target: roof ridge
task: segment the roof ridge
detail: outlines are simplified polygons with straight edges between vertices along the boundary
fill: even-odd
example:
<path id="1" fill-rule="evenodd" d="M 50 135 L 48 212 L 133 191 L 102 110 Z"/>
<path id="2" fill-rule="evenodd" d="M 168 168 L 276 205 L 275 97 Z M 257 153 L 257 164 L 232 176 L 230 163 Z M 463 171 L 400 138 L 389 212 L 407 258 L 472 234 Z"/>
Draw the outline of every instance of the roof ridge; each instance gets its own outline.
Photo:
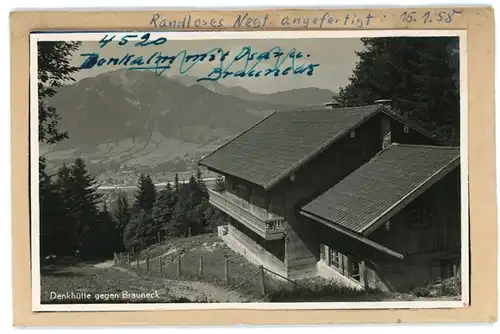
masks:
<path id="1" fill-rule="evenodd" d="M 425 128 L 414 120 L 404 115 L 399 114 L 390 108 L 386 106 L 379 104 L 366 104 L 368 105 L 358 106 L 345 107 L 327 108 L 325 105 L 325 109 L 297 109 L 290 112 L 307 112 L 330 111 L 336 111 L 350 109 L 356 109 L 367 108 L 372 107 L 379 108 L 391 116 L 411 127 L 415 130 L 437 141 L 443 142 L 444 140 L 441 135 L 440 135 L 434 131 Z"/>
<path id="2" fill-rule="evenodd" d="M 358 106 L 345 107 L 335 108 L 330 109 L 328 110 L 345 109 L 353 109 L 358 108 L 375 107 L 381 107 L 381 105 L 373 104 L 366 104 L 368 105 Z"/>
<path id="3" fill-rule="evenodd" d="M 395 147 L 407 147 L 426 148 L 449 149 L 453 149 L 455 150 L 461 148 L 459 147 L 449 146 L 429 145 L 408 144 L 403 144 L 395 142 L 392 142 L 390 145 L 385 148 L 384 148 L 379 151 L 371 158 L 365 163 L 372 163 L 372 162 L 381 155 L 389 150 L 390 148 Z"/>
<path id="4" fill-rule="evenodd" d="M 371 105 L 356 106 L 350 107 L 330 108 L 325 107 L 324 109 L 297 109 L 290 111 L 293 112 L 314 112 L 325 111 L 329 112 L 341 110 L 350 109 L 359 109 L 373 107 L 383 107 L 375 104 L 369 104 Z"/>

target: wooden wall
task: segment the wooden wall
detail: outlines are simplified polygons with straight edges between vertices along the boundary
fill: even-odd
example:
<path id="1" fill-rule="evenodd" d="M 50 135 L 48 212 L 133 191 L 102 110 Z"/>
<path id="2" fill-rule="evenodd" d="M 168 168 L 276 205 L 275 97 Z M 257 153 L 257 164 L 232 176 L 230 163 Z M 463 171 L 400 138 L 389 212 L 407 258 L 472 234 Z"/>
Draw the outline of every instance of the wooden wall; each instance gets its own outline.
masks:
<path id="1" fill-rule="evenodd" d="M 444 251 L 450 252 L 460 247 L 460 194 L 459 169 L 458 167 L 421 195 L 391 219 L 388 226 L 383 225 L 372 233 L 369 238 L 398 252 L 406 256 L 411 256 L 417 254 Z M 411 226 L 411 218 L 412 210 L 420 208 L 421 203 L 427 203 L 429 210 L 429 224 L 425 227 L 417 228 Z"/>
<path id="2" fill-rule="evenodd" d="M 405 125 L 396 120 L 391 119 L 391 136 L 392 142 L 403 144 L 429 145 L 439 145 L 436 141 L 424 135 L 419 132 L 412 129 L 413 128 L 408 128 L 408 133 L 405 133 Z"/>
<path id="3" fill-rule="evenodd" d="M 263 265 L 267 268 L 276 272 L 281 275 L 286 275 L 286 270 L 285 265 L 282 260 L 270 253 L 265 244 L 263 246 L 260 242 L 256 242 L 247 232 L 243 232 L 238 228 L 235 220 L 231 218 L 228 227 L 228 234 L 226 240 L 231 248 L 241 254 L 251 262 L 257 264 Z M 276 241 L 283 243 L 283 239 Z"/>
<path id="4" fill-rule="evenodd" d="M 419 199 L 427 199 L 431 207 L 432 216 L 427 227 L 415 228 L 410 226 L 410 219 L 411 211 L 414 207 L 410 204 L 390 220 L 388 230 L 384 224 L 371 234 L 369 238 L 406 256 L 403 260 L 388 257 L 380 252 L 373 251 L 372 255 L 368 256 L 367 263 L 370 286 L 389 290 L 394 289 L 401 292 L 406 291 L 415 287 L 424 285 L 431 281 L 440 280 L 442 272 L 441 261 L 448 259 L 453 259 L 459 262 L 460 258 L 461 235 L 460 216 L 460 169 L 457 168 L 421 195 L 414 203 L 416 207 Z"/>
<path id="5" fill-rule="evenodd" d="M 321 245 L 326 245 L 358 261 L 363 261 L 366 265 L 366 278 L 370 287 L 385 290 L 394 290 L 402 292 L 441 278 L 441 261 L 447 259 L 460 260 L 461 231 L 460 226 L 460 170 L 457 168 L 421 195 L 429 198 L 432 204 L 434 213 L 430 222 L 430 226 L 424 229 L 411 229 L 409 225 L 409 218 L 411 207 L 407 207 L 391 219 L 388 231 L 383 224 L 369 236 L 370 239 L 404 255 L 404 259 L 400 260 L 349 237 L 325 225 L 304 217 L 301 221 L 304 228 L 315 233 L 314 240 Z"/>
<path id="6" fill-rule="evenodd" d="M 330 188 L 339 181 L 373 157 L 381 149 L 382 141 L 380 130 L 381 114 L 374 117 L 356 129 L 353 136 L 348 134 L 302 167 L 296 173 L 293 181 L 289 178 L 283 181 L 271 190 L 272 204 L 272 209 L 276 214 L 283 215 L 287 220 L 287 245 L 286 262 L 289 269 L 289 276 L 313 275 L 319 256 L 320 246 L 316 229 L 305 223 L 304 218 L 297 210 L 311 200 Z M 283 205 L 274 205 L 275 201 Z"/>
<path id="7" fill-rule="evenodd" d="M 386 114 L 380 114 L 373 117 L 358 127 L 352 134 L 348 133 L 341 139 L 300 168 L 294 175 L 293 179 L 289 177 L 278 184 L 268 192 L 263 188 L 252 183 L 226 175 L 227 192 L 237 193 L 232 186 L 236 183 L 244 184 L 251 189 L 251 203 L 287 219 L 287 225 L 284 260 L 290 277 L 308 275 L 314 275 L 316 264 L 320 257 L 320 246 L 321 242 L 328 244 L 328 240 L 319 241 L 329 234 L 320 234 L 316 223 L 312 223 L 299 214 L 297 210 L 304 205 L 330 188 L 369 160 L 382 149 L 384 138 L 395 142 L 409 144 L 435 144 L 434 140 L 430 139 L 411 129 L 405 130 L 404 125 L 390 118 L 390 135 L 386 126 L 388 118 Z M 398 236 L 405 235 L 404 242 L 384 239 L 384 232 L 377 232 L 374 238 L 381 238 L 393 246 L 396 251 L 409 252 L 412 247 L 420 249 L 433 249 L 438 246 L 436 240 L 441 240 L 443 234 L 447 235 L 448 230 L 439 229 L 428 233 L 428 237 L 416 238 L 406 230 L 404 224 L 392 224 L 392 233 Z M 457 218 L 450 213 L 457 208 L 450 207 L 449 211 L 442 212 L 450 222 Z M 446 242 L 456 244 L 456 238 L 455 234 L 450 234 Z M 400 216 L 394 218 L 404 222 L 407 218 L 403 212 Z M 353 240 L 347 240 L 345 247 L 352 251 L 347 245 Z M 446 198 L 442 192 L 446 190 L 441 189 L 441 199 Z M 435 205 L 446 206 L 442 201 Z M 435 232 L 440 236 L 435 240 Z M 366 251 L 362 257 L 374 249 Z M 422 240 L 420 244 L 416 245 L 417 240 Z M 377 260 L 378 253 L 373 257 Z"/>
<path id="8" fill-rule="evenodd" d="M 264 188 L 252 183 L 242 179 L 240 179 L 230 175 L 225 176 L 226 190 L 231 193 L 237 195 L 237 191 L 235 187 L 237 185 L 242 185 L 246 187 L 250 190 L 250 194 L 251 194 L 250 198 L 244 198 L 252 204 L 261 208 L 268 210 L 269 196 L 268 192 Z"/>

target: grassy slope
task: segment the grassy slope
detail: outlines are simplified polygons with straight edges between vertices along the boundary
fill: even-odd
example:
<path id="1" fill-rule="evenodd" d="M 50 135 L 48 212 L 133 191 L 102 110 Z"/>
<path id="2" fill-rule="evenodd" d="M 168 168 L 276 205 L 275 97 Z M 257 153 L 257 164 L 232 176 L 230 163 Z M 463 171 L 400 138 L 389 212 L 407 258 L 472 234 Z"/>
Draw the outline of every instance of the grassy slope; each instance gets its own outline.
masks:
<path id="1" fill-rule="evenodd" d="M 144 274 L 147 266 L 145 259 L 149 256 L 149 275 L 178 279 L 177 272 L 177 262 L 180 255 L 181 259 L 181 279 L 193 281 L 204 281 L 229 289 L 243 282 L 259 271 L 258 267 L 248 261 L 242 256 L 229 249 L 216 234 L 207 234 L 186 238 L 181 238 L 169 240 L 152 246 L 138 254 L 139 260 L 139 268 L 137 268 L 137 261 L 132 261 L 131 268 L 139 273 Z M 260 280 L 257 276 L 239 286 L 238 291 L 243 293 L 249 298 L 256 300 L 261 300 Z M 226 260 L 228 265 L 229 281 L 226 282 L 225 270 Z M 199 277 L 200 257 L 202 257 L 202 275 Z M 162 268 L 160 273 L 158 258 L 162 258 Z M 265 283 L 271 285 L 274 281 L 270 280 Z"/>
<path id="2" fill-rule="evenodd" d="M 207 234 L 186 238 L 177 238 L 152 246 L 137 254 L 138 260 L 112 268 L 112 262 L 98 264 L 88 263 L 61 263 L 43 266 L 41 281 L 42 303 L 51 303 L 50 293 L 87 292 L 93 296 L 97 293 L 118 294 L 120 303 L 133 302 L 187 302 L 191 301 L 202 302 L 250 302 L 261 301 L 284 302 L 383 301 L 422 300 L 457 300 L 457 297 L 437 297 L 429 298 L 434 288 L 430 288 L 419 294 L 390 294 L 372 291 L 357 291 L 337 285 L 320 277 L 305 279 L 297 282 L 299 286 L 287 281 L 265 274 L 265 285 L 266 299 L 262 294 L 262 281 L 259 268 L 228 248 L 216 234 Z M 159 298 L 147 299 L 123 299 L 122 291 L 135 293 L 159 291 Z M 177 273 L 177 260 L 181 256 L 181 278 Z M 226 260 L 228 265 L 229 281 L 225 280 L 225 266 Z M 201 257 L 203 257 L 203 269 L 200 278 L 199 267 Z M 100 300 L 99 302 L 118 302 L 115 300 Z M 160 272 L 159 259 L 163 260 Z M 149 262 L 149 272 L 145 271 Z M 449 290 L 456 285 L 451 283 Z M 86 302 L 96 303 L 95 299 Z M 70 301 L 75 304 L 83 301 Z"/>
<path id="3" fill-rule="evenodd" d="M 150 275 L 158 275 L 177 278 L 177 259 L 181 255 L 181 273 L 182 279 L 208 282 L 231 289 L 243 282 L 259 271 L 258 267 L 248 261 L 242 256 L 229 249 L 216 234 L 208 234 L 185 238 L 173 239 L 150 247 L 139 254 L 139 269 L 134 261 L 131 266 L 138 272 L 146 273 L 146 257 L 150 258 L 149 265 Z M 425 294 L 410 294 L 388 293 L 373 291 L 366 292 L 341 286 L 337 283 L 318 277 L 305 279 L 297 281 L 297 285 L 266 274 L 265 279 L 267 301 L 281 302 L 316 301 L 330 302 L 335 301 L 403 301 L 432 299 L 451 300 L 460 299 L 455 296 L 435 296 L 431 298 Z M 260 275 L 237 287 L 239 291 L 256 300 L 263 301 Z M 226 258 L 228 262 L 229 282 L 225 282 L 224 266 Z M 199 277 L 199 264 L 201 255 L 203 258 L 203 276 Z M 160 273 L 158 258 L 162 258 L 162 272 Z"/>
<path id="4" fill-rule="evenodd" d="M 132 302 L 170 302 L 176 298 L 169 293 L 167 288 L 163 282 L 146 277 L 142 277 L 112 268 L 96 268 L 93 264 L 82 263 L 70 265 L 56 265 L 44 266 L 42 270 L 41 283 L 41 303 L 77 303 L 116 302 L 116 300 L 105 300 L 96 298 L 96 294 L 119 294 L 118 302 L 123 303 Z M 91 299 L 86 301 L 80 300 L 54 300 L 51 296 L 52 292 L 57 294 L 74 293 L 87 293 L 91 294 Z M 155 290 L 159 292 L 159 298 L 149 299 L 137 299 L 123 298 L 123 290 L 131 293 L 154 292 Z"/>
<path id="5" fill-rule="evenodd" d="M 197 302 L 244 302 L 248 300 L 236 291 L 227 291 L 214 285 L 203 282 L 189 282 L 169 279 L 163 276 L 155 275 L 142 275 L 130 270 L 114 266 L 112 261 L 101 263 L 61 263 L 43 266 L 41 281 L 41 304 L 62 304 L 69 303 L 73 304 L 90 303 L 174 303 Z M 55 294 L 61 295 L 66 293 L 75 295 L 84 293 L 88 294 L 89 298 L 83 299 L 76 297 L 72 299 L 54 299 Z M 140 296 L 148 292 L 150 296 Z"/>

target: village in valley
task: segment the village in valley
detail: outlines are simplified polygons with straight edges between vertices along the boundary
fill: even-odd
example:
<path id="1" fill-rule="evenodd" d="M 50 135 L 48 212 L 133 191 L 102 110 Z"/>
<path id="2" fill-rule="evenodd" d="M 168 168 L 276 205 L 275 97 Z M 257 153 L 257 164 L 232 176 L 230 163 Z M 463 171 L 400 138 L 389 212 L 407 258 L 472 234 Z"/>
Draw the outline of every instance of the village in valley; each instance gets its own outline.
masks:
<path id="1" fill-rule="evenodd" d="M 457 37 L 372 37 L 355 41 L 348 74 L 337 91 L 308 86 L 266 94 L 253 92 L 238 86 L 195 82 L 138 71 L 114 70 L 72 82 L 80 69 L 72 66 L 71 56 L 83 47 L 81 42 L 38 43 L 39 65 L 40 143 L 45 153 L 40 157 L 39 172 L 41 303 L 45 304 L 72 303 L 170 303 L 333 302 L 461 300 L 462 242 L 460 119 Z M 52 88 L 47 78 L 56 72 L 64 83 Z M 68 118 L 74 108 L 86 113 L 79 122 Z M 68 66 L 54 68 L 48 58 Z M 163 86 L 176 93 L 166 96 Z"/>

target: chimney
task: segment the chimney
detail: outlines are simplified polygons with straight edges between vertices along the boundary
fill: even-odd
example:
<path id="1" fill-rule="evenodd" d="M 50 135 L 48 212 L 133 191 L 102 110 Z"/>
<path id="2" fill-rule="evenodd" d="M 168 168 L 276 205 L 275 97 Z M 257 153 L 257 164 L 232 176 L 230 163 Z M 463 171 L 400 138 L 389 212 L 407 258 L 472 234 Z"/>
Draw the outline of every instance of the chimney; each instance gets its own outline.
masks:
<path id="1" fill-rule="evenodd" d="M 375 105 L 379 105 L 391 108 L 392 104 L 392 100 L 390 99 L 378 99 L 380 100 L 375 100 L 374 103 Z"/>
<path id="2" fill-rule="evenodd" d="M 378 99 L 380 100 L 375 100 L 373 104 L 378 106 L 382 106 L 386 108 L 387 108 L 387 110 L 395 114 L 401 114 L 399 109 L 395 106 L 394 107 L 393 100 L 391 99 Z"/>
<path id="3" fill-rule="evenodd" d="M 381 124 L 381 133 L 382 149 L 386 149 L 387 148 L 391 145 L 392 141 L 391 134 L 391 120 L 388 115 L 382 113 Z M 390 108 L 392 101 L 393 100 L 387 99 L 382 99 L 374 101 L 374 104 L 377 105 L 385 106 Z"/>

